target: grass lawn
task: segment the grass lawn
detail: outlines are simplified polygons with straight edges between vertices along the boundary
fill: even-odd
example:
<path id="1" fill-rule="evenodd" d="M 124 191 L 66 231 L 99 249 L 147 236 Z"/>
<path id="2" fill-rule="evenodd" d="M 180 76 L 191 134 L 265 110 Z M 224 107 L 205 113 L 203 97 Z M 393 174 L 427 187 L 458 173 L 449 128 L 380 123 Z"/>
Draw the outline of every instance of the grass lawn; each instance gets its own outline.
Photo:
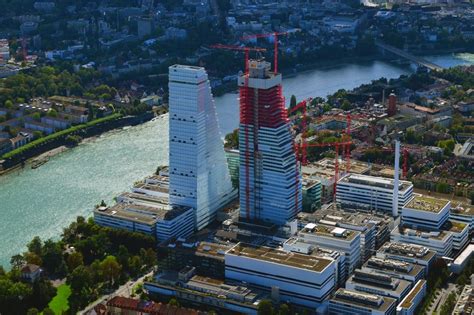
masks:
<path id="1" fill-rule="evenodd" d="M 60 315 L 64 312 L 62 311 L 67 311 L 69 308 L 68 299 L 71 294 L 71 289 L 69 285 L 63 284 L 57 288 L 57 292 L 56 296 L 52 299 L 48 305 L 48 306 L 56 315 Z"/>

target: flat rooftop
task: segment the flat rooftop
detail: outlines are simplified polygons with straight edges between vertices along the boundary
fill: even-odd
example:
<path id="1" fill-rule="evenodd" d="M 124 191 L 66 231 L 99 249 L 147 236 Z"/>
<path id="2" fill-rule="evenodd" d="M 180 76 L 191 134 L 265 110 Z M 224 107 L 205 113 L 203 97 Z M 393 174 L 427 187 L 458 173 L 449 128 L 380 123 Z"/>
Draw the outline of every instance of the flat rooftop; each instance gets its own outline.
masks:
<path id="1" fill-rule="evenodd" d="M 152 204 L 153 206 L 158 205 L 162 206 L 163 207 L 169 206 L 169 198 L 167 197 L 161 197 L 139 193 L 128 192 L 124 192 L 118 196 L 119 198 L 130 199 L 148 203 Z"/>
<path id="2" fill-rule="evenodd" d="M 390 223 L 390 220 L 388 216 L 372 213 L 367 213 L 358 211 L 354 211 L 339 209 L 333 209 L 331 206 L 326 209 L 321 209 L 310 215 L 308 217 L 314 218 L 318 222 L 324 224 L 337 226 L 346 225 L 344 226 L 351 225 L 359 227 L 374 225 L 379 225 L 379 226 Z"/>
<path id="3" fill-rule="evenodd" d="M 300 232 L 305 233 L 311 234 L 340 239 L 350 241 L 352 241 L 360 232 L 350 230 L 333 226 L 326 225 L 320 224 L 308 223 Z"/>
<path id="4" fill-rule="evenodd" d="M 426 247 L 418 245 L 394 242 L 387 242 L 378 250 L 381 252 L 396 255 L 421 259 L 426 261 L 430 261 L 436 254 L 435 252 Z"/>
<path id="5" fill-rule="evenodd" d="M 422 195 L 416 195 L 403 207 L 406 208 L 429 212 L 433 212 L 438 213 L 444 209 L 450 202 L 447 200 L 440 199 Z"/>
<path id="6" fill-rule="evenodd" d="M 341 288 L 336 291 L 336 292 L 331 300 L 337 301 L 341 302 L 345 304 L 350 304 L 358 307 L 362 307 L 378 311 L 383 313 L 389 309 L 396 301 L 395 299 L 387 297 L 356 291 L 349 290 Z"/>
<path id="7" fill-rule="evenodd" d="M 372 176 L 359 174 L 350 174 L 340 179 L 339 183 L 346 183 L 362 185 L 375 187 L 392 190 L 394 189 L 394 183 L 393 179 Z M 399 191 L 402 192 L 413 186 L 411 182 L 400 180 L 399 183 Z"/>
<path id="8" fill-rule="evenodd" d="M 214 243 L 206 242 L 201 242 L 196 248 L 196 254 L 200 256 L 206 256 L 214 258 L 222 259 L 222 261 L 225 257 L 225 252 L 231 249 L 233 245 L 226 245 Z"/>
<path id="9" fill-rule="evenodd" d="M 426 239 L 430 239 L 440 241 L 445 240 L 448 236 L 452 234 L 442 230 L 432 231 L 428 231 L 420 229 L 416 229 L 412 227 L 406 228 L 408 227 L 401 227 L 398 229 L 396 228 L 390 233 L 402 235 L 414 236 Z"/>
<path id="10" fill-rule="evenodd" d="M 157 184 L 153 184 L 139 183 L 135 185 L 134 188 L 139 189 L 147 190 L 157 192 L 165 193 L 169 193 L 169 188 L 167 185 Z"/>
<path id="11" fill-rule="evenodd" d="M 290 253 L 268 247 L 250 245 L 250 244 L 239 243 L 227 252 L 229 254 L 238 256 L 242 256 L 254 259 L 288 266 L 317 272 L 321 272 L 334 261 L 334 260 L 312 255 L 307 255 L 290 252 Z"/>
<path id="12" fill-rule="evenodd" d="M 465 216 L 474 216 L 474 205 L 471 205 L 467 203 L 462 203 L 453 201 L 452 203 L 453 203 L 451 207 L 451 213 L 458 215 Z"/>
<path id="13" fill-rule="evenodd" d="M 414 298 L 415 298 L 422 288 L 423 286 L 426 282 L 425 280 L 419 280 L 409 293 L 402 301 L 400 305 L 401 307 L 405 308 L 409 308 L 412 306 Z"/>
<path id="14" fill-rule="evenodd" d="M 393 259 L 387 259 L 376 257 L 372 257 L 364 264 L 364 268 L 365 267 L 382 271 L 388 271 L 388 272 L 392 271 L 403 274 L 413 276 L 419 275 L 418 274 L 423 271 L 423 267 L 419 265 Z"/>
<path id="15" fill-rule="evenodd" d="M 148 206 L 132 204 L 118 203 L 113 206 L 109 207 L 100 207 L 94 210 L 94 212 L 99 214 L 118 218 L 136 222 L 139 223 L 152 225 L 161 220 L 171 220 L 182 214 L 190 209 L 186 207 L 175 207 L 172 209 L 152 207 Z"/>

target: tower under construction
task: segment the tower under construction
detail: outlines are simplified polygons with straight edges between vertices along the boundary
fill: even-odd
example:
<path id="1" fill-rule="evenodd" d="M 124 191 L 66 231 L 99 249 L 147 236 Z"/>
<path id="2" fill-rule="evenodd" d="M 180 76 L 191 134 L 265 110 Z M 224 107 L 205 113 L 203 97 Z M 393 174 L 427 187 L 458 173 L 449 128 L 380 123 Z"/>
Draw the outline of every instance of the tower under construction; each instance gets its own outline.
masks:
<path id="1" fill-rule="evenodd" d="M 248 60 L 248 72 L 241 75 L 238 82 L 240 89 L 240 115 L 239 138 L 240 162 L 240 215 L 242 219 L 250 221 L 270 222 L 281 225 L 294 218 L 301 209 L 302 200 L 301 187 L 301 178 L 294 149 L 293 140 L 281 86 L 282 78 L 281 74 L 272 72 L 270 63 L 263 60 Z"/>

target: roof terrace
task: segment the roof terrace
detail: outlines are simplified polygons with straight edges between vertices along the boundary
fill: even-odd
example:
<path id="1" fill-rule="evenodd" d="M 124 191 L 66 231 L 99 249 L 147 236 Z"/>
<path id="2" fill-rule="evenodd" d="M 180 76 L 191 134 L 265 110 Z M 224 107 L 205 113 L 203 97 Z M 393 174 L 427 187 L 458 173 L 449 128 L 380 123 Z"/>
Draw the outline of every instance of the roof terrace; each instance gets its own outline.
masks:
<path id="1" fill-rule="evenodd" d="M 447 200 L 440 199 L 422 195 L 415 195 L 408 203 L 405 207 L 406 208 L 423 211 L 431 212 L 435 212 L 437 213 L 443 210 L 450 202 Z"/>

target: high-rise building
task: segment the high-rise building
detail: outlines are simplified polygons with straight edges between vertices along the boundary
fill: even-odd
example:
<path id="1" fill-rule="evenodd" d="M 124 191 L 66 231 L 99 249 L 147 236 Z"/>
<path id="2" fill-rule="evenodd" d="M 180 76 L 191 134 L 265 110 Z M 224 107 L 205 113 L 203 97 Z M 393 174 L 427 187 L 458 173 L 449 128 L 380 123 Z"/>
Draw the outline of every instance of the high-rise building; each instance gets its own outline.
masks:
<path id="1" fill-rule="evenodd" d="M 281 225 L 294 218 L 302 208 L 301 178 L 297 165 L 296 156 L 294 152 L 292 136 L 282 93 L 282 79 L 281 74 L 270 72 L 270 63 L 263 60 L 250 60 L 248 66 L 249 72 L 240 76 L 238 83 L 240 87 L 240 123 L 239 134 L 240 168 L 240 218 L 252 221 L 264 221 Z"/>
<path id="2" fill-rule="evenodd" d="M 237 193 L 232 187 L 222 140 L 220 135 L 215 107 L 207 74 L 204 68 L 190 66 L 174 65 L 169 68 L 169 164 L 169 175 L 170 179 L 169 190 L 171 204 L 193 207 L 195 211 L 195 223 L 198 230 L 202 229 L 215 219 L 217 210 L 234 199 Z"/>
<path id="3" fill-rule="evenodd" d="M 392 92 L 389 96 L 388 105 L 388 111 L 387 109 L 388 116 L 392 116 L 396 115 L 397 111 L 397 96 L 393 93 Z"/>

